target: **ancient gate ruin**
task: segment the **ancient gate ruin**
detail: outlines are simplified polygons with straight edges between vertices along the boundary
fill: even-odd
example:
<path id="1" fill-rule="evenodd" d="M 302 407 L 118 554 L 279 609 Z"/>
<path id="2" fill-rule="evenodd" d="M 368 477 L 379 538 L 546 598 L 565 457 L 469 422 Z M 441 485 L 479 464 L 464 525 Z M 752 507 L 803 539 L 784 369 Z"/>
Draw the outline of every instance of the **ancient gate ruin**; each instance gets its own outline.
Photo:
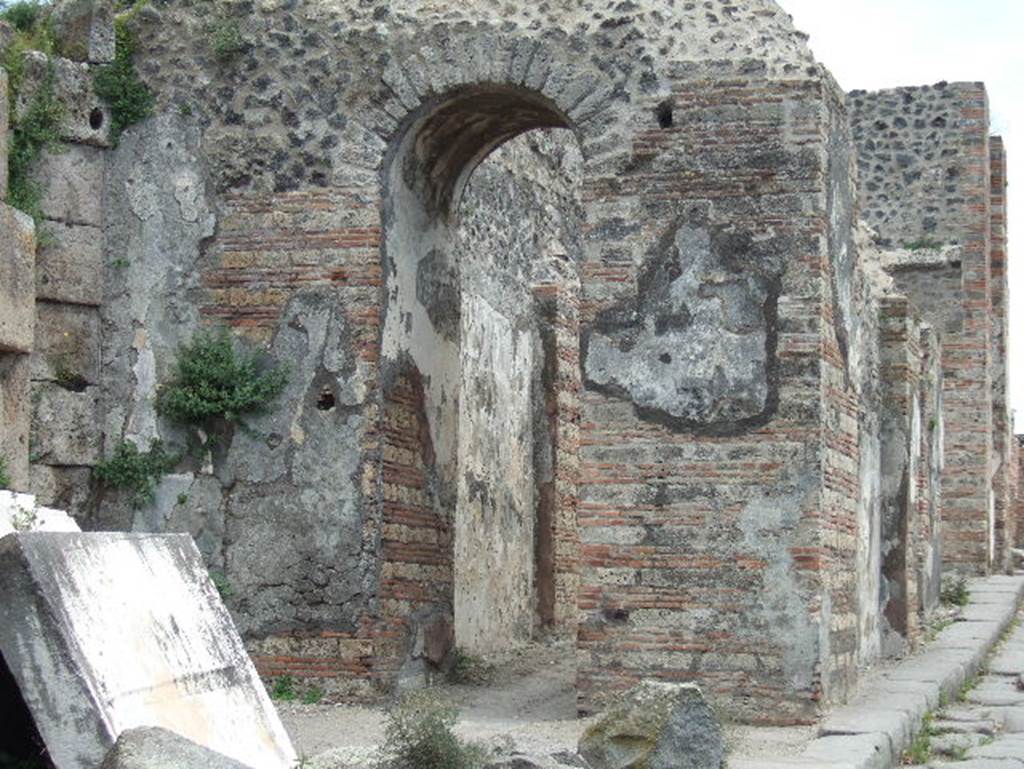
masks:
<path id="1" fill-rule="evenodd" d="M 846 96 L 772 0 L 523 4 L 377 1 L 220 3 L 213 21 L 185 3 L 148 3 L 121 16 L 122 40 L 134 40 L 136 69 L 156 99 L 153 115 L 118 136 L 90 78 L 114 57 L 108 4 L 80 3 L 63 58 L 18 82 L 12 126 L 48 86 L 64 104 L 61 150 L 47 149 L 32 171 L 42 193 L 36 223 L 4 204 L 0 261 L 0 445 L 15 487 L 72 512 L 84 529 L 188 532 L 229 591 L 227 601 L 262 674 L 314 681 L 339 698 L 420 684 L 456 647 L 487 654 L 547 632 L 575 639 L 581 712 L 645 677 L 699 682 L 739 718 L 761 723 L 805 723 L 848 693 L 862 667 L 917 643 L 944 564 L 975 574 L 1005 567 L 1015 535 L 1016 463 L 1006 403 L 1005 157 L 989 132 L 984 88 L 971 83 Z M 93 468 L 122 444 L 186 446 L 191 435 L 156 408 L 183 345 L 202 327 L 221 324 L 290 373 L 275 406 L 176 463 L 144 503 L 97 480 Z"/>

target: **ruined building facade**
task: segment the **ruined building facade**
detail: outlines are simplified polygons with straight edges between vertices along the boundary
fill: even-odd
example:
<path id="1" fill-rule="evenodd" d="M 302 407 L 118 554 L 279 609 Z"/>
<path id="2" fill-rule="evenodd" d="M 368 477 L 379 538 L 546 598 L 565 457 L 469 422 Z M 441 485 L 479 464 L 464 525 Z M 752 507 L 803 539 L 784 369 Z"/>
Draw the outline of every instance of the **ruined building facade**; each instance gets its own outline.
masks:
<path id="1" fill-rule="evenodd" d="M 581 711 L 645 677 L 696 681 L 742 719 L 765 723 L 804 723 L 849 693 L 863 667 L 918 645 L 944 569 L 978 574 L 1004 569 L 1015 534 L 1017 456 L 1007 415 L 1005 161 L 1000 140 L 990 139 L 984 87 L 961 83 L 846 96 L 772 0 L 650 0 L 516 4 L 393 1 L 223 3 L 223 22 L 237 26 L 242 44 L 229 57 L 218 53 L 203 6 L 155 0 L 129 16 L 139 71 L 158 99 L 155 115 L 111 142 L 109 108 L 90 90 L 89 71 L 111 55 L 102 5 L 71 30 L 90 34 L 75 58 L 54 63 L 57 94 L 67 102 L 62 147 L 47 152 L 34 171 L 43 192 L 39 245 L 30 219 L 5 205 L 0 216 L 0 401 L 3 451 L 15 486 L 72 512 L 86 529 L 189 532 L 231 589 L 227 601 L 262 673 L 315 681 L 335 696 L 362 697 L 422 682 L 455 647 L 487 655 L 544 634 L 574 639 Z M 156 392 L 169 379 L 181 344 L 216 323 L 290 371 L 278 404 L 165 476 L 147 505 L 98 483 L 91 469 L 121 443 L 185 445 L 188 436 L 156 411 Z"/>

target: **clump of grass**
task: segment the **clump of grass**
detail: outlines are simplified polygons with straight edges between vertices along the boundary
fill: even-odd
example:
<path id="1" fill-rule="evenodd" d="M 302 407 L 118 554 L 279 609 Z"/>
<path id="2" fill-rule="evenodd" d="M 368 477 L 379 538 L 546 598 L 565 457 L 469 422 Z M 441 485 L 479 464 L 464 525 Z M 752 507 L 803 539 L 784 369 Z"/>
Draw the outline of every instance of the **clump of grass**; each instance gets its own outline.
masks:
<path id="1" fill-rule="evenodd" d="M 482 746 L 462 741 L 452 731 L 457 719 L 457 709 L 441 701 L 436 693 L 429 689 L 409 693 L 388 710 L 379 766 L 385 769 L 480 769 L 484 764 L 487 753 Z"/>
<path id="2" fill-rule="evenodd" d="M 111 140 L 116 144 L 124 130 L 152 114 L 155 102 L 155 96 L 140 78 L 134 64 L 136 42 L 129 24 L 134 8 L 115 20 L 116 53 L 114 61 L 100 68 L 94 78 L 93 85 L 95 93 L 109 105 L 111 116 Z"/>
<path id="3" fill-rule="evenodd" d="M 162 476 L 173 469 L 181 457 L 166 452 L 160 440 L 151 442 L 150 450 L 142 453 L 135 444 L 125 441 L 118 445 L 111 458 L 97 465 L 95 469 L 96 477 L 108 487 L 126 490 L 132 492 L 133 503 L 138 507 L 153 501 L 157 484 Z"/>
<path id="4" fill-rule="evenodd" d="M 234 595 L 234 588 L 227 578 L 227 576 L 221 572 L 217 571 L 210 571 L 209 576 L 215 588 L 218 592 L 222 600 L 226 599 Z"/>
<path id="5" fill-rule="evenodd" d="M 0 490 L 4 490 L 9 489 L 11 482 L 7 466 L 7 461 L 5 457 L 0 456 Z"/>
<path id="6" fill-rule="evenodd" d="M 243 52 L 245 45 L 240 28 L 235 20 L 227 18 L 220 18 L 213 23 L 210 29 L 210 46 L 218 62 L 225 63 L 229 62 Z"/>
<path id="7" fill-rule="evenodd" d="M 297 697 L 294 680 L 292 676 L 288 675 L 282 675 L 275 679 L 271 691 L 271 699 L 279 701 L 294 701 Z"/>
<path id="8" fill-rule="evenodd" d="M 910 242 L 904 244 L 904 248 L 910 251 L 935 250 L 940 249 L 943 244 L 939 241 L 925 237 L 922 237 L 917 240 Z"/>
<path id="9" fill-rule="evenodd" d="M 51 61 L 46 75 L 24 112 L 15 124 L 10 140 L 8 160 L 8 203 L 31 216 L 39 228 L 42 218 L 41 204 L 42 192 L 40 185 L 31 176 L 32 169 L 44 150 L 55 147 L 60 139 L 60 127 L 64 114 L 63 108 L 55 94 L 55 72 Z M 11 82 L 12 110 L 13 114 L 13 101 L 21 88 L 24 75 L 24 48 L 16 41 L 4 56 L 4 65 L 8 70 Z"/>
<path id="10" fill-rule="evenodd" d="M 922 765 L 927 764 L 931 758 L 931 745 L 932 729 L 931 724 L 933 717 L 931 713 L 926 713 L 923 719 L 922 728 L 908 748 L 903 752 L 902 764 Z"/>
<path id="11" fill-rule="evenodd" d="M 320 703 L 324 696 L 324 691 L 320 688 L 316 686 L 312 686 L 306 690 L 302 697 L 302 703 L 309 705 L 314 705 Z"/>
<path id="12" fill-rule="evenodd" d="M 243 415 L 264 412 L 284 389 L 288 377 L 281 367 L 262 365 L 254 354 L 236 351 L 235 343 L 225 329 L 216 332 L 201 331 L 188 343 L 181 347 L 173 379 L 160 391 L 157 408 L 168 418 L 185 425 L 208 430 L 216 426 L 218 422 L 239 423 Z"/>
<path id="13" fill-rule="evenodd" d="M 965 607 L 969 601 L 970 594 L 967 585 L 967 581 L 965 577 L 958 575 L 949 575 L 942 578 L 940 589 L 940 600 L 943 605 Z"/>
<path id="14" fill-rule="evenodd" d="M 449 683 L 457 684 L 483 686 L 492 682 L 495 672 L 495 666 L 478 656 L 470 654 L 457 647 L 452 653 L 451 664 L 447 676 Z"/>

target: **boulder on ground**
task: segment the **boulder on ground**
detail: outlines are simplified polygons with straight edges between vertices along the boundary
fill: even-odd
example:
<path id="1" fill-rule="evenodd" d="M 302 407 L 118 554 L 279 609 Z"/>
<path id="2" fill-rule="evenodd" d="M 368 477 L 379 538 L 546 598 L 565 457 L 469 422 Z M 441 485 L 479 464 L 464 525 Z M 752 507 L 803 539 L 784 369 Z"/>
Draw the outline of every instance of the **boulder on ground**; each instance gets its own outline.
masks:
<path id="1" fill-rule="evenodd" d="M 725 750 L 720 724 L 697 686 L 690 684 L 674 684 L 651 681 L 645 681 L 629 692 L 618 704 L 611 706 L 600 719 L 586 730 L 579 742 L 579 752 L 594 769 L 721 769 L 724 765 Z"/>
<path id="2" fill-rule="evenodd" d="M 123 731 L 104 759 L 99 769 L 250 769 L 246 765 L 195 743 L 171 731 L 157 727 L 141 727 Z"/>

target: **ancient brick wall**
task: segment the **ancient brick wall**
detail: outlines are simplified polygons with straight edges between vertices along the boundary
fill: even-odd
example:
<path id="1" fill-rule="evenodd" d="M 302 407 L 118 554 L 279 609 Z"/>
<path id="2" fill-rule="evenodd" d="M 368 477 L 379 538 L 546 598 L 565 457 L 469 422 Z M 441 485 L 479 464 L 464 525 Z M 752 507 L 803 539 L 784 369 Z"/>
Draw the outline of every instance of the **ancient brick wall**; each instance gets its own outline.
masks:
<path id="1" fill-rule="evenodd" d="M 339 696 L 366 696 L 429 679 L 456 644 L 487 653 L 526 640 L 539 629 L 577 637 L 578 697 L 583 712 L 643 678 L 696 681 L 740 719 L 781 724 L 806 722 L 853 688 L 859 670 L 882 654 L 885 621 L 911 643 L 937 591 L 939 503 L 944 493 L 955 501 L 945 543 L 960 564 L 977 563 L 998 527 L 976 516 L 991 448 L 965 425 L 999 406 L 985 395 L 1001 339 L 986 321 L 999 252 L 988 253 L 989 160 L 981 91 L 971 85 L 853 98 L 866 211 L 885 242 L 911 247 L 932 236 L 949 246 L 932 260 L 902 259 L 895 280 L 946 337 L 942 355 L 905 300 L 881 300 L 853 234 L 858 215 L 854 147 L 842 95 L 775 4 L 766 0 L 684 6 L 653 0 L 597 8 L 529 3 L 499 18 L 488 3 L 272 4 L 224 11 L 244 43 L 230 58 L 212 50 L 203 13 L 183 4 L 145 5 L 131 17 L 142 71 L 158 97 L 157 116 L 129 130 L 113 152 L 81 146 L 66 159 L 77 181 L 100 178 L 104 208 L 99 219 L 54 206 L 48 216 L 87 252 L 102 230 L 100 300 L 72 281 L 39 312 L 48 326 L 102 345 L 102 366 L 73 357 L 82 392 L 60 384 L 61 336 L 36 344 L 55 355 L 36 359 L 40 392 L 92 397 L 88 431 L 50 430 L 49 472 L 80 470 L 124 441 L 183 444 L 189 436 L 154 407 L 181 345 L 203 326 L 226 324 L 245 343 L 288 369 L 289 381 L 276 406 L 180 463 L 145 506 L 105 489 L 79 507 L 86 526 L 189 533 L 231 589 L 227 600 L 264 676 L 294 675 Z M 953 476 L 939 491 L 943 416 L 951 432 Z M 46 181 L 69 179 L 58 162 L 40 171 Z M 906 462 L 886 465 L 887 448 L 898 444 Z M 951 165 L 940 182 L 930 170 L 940 156 Z M 74 436 L 85 459 L 55 445 Z M 887 154 L 914 131 L 906 153 Z M 73 200 L 93 202 L 95 183 Z"/>
<path id="2" fill-rule="evenodd" d="M 1008 399 L 1008 364 L 1009 298 L 1007 248 L 1007 164 L 1004 143 L 1000 137 L 990 137 L 991 169 L 990 173 L 991 189 L 990 209 L 991 219 L 991 238 L 990 261 L 992 314 L 991 345 L 994 472 L 993 476 L 995 569 L 1011 569 L 1009 550 L 1015 540 L 1014 487 L 1011 483 L 1010 473 L 1015 461 L 1012 452 L 1013 428 Z"/>
<path id="3" fill-rule="evenodd" d="M 993 447 L 994 404 L 992 387 L 998 362 L 993 358 L 992 283 L 990 264 L 991 184 L 987 97 L 981 83 L 939 84 L 935 86 L 849 95 L 851 122 L 859 156 L 859 182 L 865 221 L 879 232 L 883 246 L 908 250 L 910 257 L 893 273 L 900 291 L 907 294 L 942 336 L 946 445 L 943 481 L 943 552 L 948 566 L 983 572 L 995 564 L 996 511 L 989 481 L 999 462 Z M 941 247 L 959 246 L 955 252 Z"/>

